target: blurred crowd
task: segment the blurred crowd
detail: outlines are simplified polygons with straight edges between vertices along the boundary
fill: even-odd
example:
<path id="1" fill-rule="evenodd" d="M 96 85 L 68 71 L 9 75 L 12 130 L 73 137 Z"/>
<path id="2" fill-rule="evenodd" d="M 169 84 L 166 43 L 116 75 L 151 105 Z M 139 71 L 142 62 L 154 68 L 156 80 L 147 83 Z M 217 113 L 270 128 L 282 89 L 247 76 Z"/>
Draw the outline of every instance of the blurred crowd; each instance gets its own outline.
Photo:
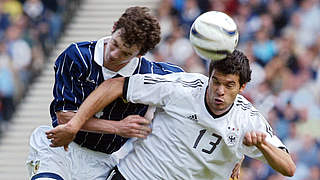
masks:
<path id="1" fill-rule="evenodd" d="M 17 103 L 21 100 L 33 79 L 40 71 L 46 61 L 50 51 L 56 43 L 59 36 L 63 30 L 65 22 L 69 19 L 71 14 L 66 14 L 67 10 L 77 5 L 78 0 L 69 1 L 65 0 L 0 0 L 0 132 L 6 129 L 9 121 L 15 109 Z"/>
<path id="2" fill-rule="evenodd" d="M 286 144 L 297 165 L 296 175 L 291 178 L 285 178 L 276 173 L 268 166 L 258 161 L 246 158 L 242 167 L 241 180 L 280 180 L 284 179 L 301 180 L 320 180 L 320 76 L 320 0 L 161 0 L 157 10 L 157 16 L 160 21 L 162 30 L 162 43 L 149 55 L 154 59 L 168 61 L 182 66 L 186 71 L 207 74 L 208 62 L 198 58 L 188 40 L 189 30 L 195 18 L 204 12 L 212 10 L 222 11 L 230 15 L 237 23 L 240 35 L 239 43 L 237 48 L 243 51 L 249 57 L 252 70 L 252 80 L 247 86 L 246 90 L 243 94 L 262 112 L 272 126 L 275 134 Z"/>

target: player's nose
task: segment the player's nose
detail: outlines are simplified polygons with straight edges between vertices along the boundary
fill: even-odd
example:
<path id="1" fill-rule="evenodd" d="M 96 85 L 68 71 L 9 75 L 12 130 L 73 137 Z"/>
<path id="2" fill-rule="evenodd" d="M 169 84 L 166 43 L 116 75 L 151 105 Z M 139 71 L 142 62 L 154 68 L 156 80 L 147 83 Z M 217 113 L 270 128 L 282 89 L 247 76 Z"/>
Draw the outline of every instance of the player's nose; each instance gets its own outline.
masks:
<path id="1" fill-rule="evenodd" d="M 224 95 L 224 89 L 223 85 L 219 85 L 216 90 L 217 95 L 222 96 Z"/>

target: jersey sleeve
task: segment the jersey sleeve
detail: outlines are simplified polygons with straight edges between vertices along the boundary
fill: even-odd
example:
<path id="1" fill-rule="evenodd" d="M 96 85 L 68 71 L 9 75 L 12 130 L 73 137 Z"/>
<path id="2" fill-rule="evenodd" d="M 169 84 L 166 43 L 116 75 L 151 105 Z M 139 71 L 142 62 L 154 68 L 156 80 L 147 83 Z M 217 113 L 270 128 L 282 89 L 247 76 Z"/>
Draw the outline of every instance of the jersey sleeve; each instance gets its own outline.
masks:
<path id="1" fill-rule="evenodd" d="M 247 129 L 246 128 L 245 132 L 258 131 L 265 133 L 267 135 L 266 140 L 269 143 L 276 147 L 281 148 L 279 149 L 284 149 L 288 152 L 285 145 L 281 142 L 279 138 L 274 134 L 272 129 L 268 122 L 265 119 L 260 113 L 255 110 L 250 112 L 249 119 Z M 260 150 L 257 147 L 253 146 L 247 146 L 242 143 L 241 144 L 241 148 L 243 153 L 248 156 L 252 158 L 258 159 L 264 162 L 264 163 L 268 163 L 267 162 Z"/>
<path id="2" fill-rule="evenodd" d="M 84 98 L 82 84 L 80 79 L 83 75 L 82 72 L 84 71 L 80 60 L 79 54 L 76 49 L 75 45 L 71 45 L 58 57 L 55 63 L 54 70 L 55 68 L 55 82 L 53 90 L 54 101 L 55 103 L 55 109 L 54 107 L 55 112 L 63 110 L 77 110 Z"/>
<path id="3" fill-rule="evenodd" d="M 138 103 L 150 105 L 160 107 L 165 105 L 170 102 L 170 99 L 173 93 L 173 89 L 175 88 L 174 78 L 173 74 L 164 75 L 150 74 L 137 74 L 129 77 L 125 80 L 123 94 L 124 98 L 130 102 L 134 103 Z"/>

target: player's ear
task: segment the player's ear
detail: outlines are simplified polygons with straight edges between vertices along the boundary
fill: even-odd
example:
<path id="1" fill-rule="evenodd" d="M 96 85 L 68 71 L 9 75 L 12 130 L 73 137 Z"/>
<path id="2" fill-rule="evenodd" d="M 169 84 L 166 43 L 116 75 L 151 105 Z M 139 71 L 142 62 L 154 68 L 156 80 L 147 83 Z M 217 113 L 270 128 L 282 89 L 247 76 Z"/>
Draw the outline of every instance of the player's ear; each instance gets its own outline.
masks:
<path id="1" fill-rule="evenodd" d="M 243 93 L 242 92 L 245 88 L 247 83 L 243 84 L 240 86 L 240 88 L 239 93 Z"/>
<path id="2" fill-rule="evenodd" d="M 115 22 L 112 29 L 112 33 L 114 33 L 116 30 L 117 25 L 118 21 L 116 22 Z"/>

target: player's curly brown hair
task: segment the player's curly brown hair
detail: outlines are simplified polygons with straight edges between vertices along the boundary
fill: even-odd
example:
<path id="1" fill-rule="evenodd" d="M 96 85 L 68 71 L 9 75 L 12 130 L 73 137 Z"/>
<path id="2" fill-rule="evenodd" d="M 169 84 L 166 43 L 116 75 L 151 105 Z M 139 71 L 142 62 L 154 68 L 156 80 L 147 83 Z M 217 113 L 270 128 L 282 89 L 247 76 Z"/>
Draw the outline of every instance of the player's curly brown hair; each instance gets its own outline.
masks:
<path id="1" fill-rule="evenodd" d="M 226 58 L 222 59 L 223 60 L 211 61 L 211 62 L 209 66 L 209 75 L 210 79 L 213 71 L 214 70 L 216 70 L 224 74 L 234 74 L 239 75 L 239 82 L 240 86 L 241 86 L 251 80 L 251 71 L 248 58 L 247 57 L 244 53 L 238 50 L 234 50 L 233 53 L 229 53 Z"/>
<path id="2" fill-rule="evenodd" d="M 123 28 L 120 36 L 124 42 L 126 44 L 130 47 L 134 45 L 142 46 L 140 50 L 139 55 L 144 55 L 148 51 L 152 49 L 159 43 L 160 39 L 160 26 L 158 21 L 155 16 L 150 14 L 150 9 L 146 7 L 141 7 L 135 6 L 137 7 L 131 7 L 126 10 L 119 19 L 114 25 L 112 33 L 113 33 L 119 29 Z"/>

